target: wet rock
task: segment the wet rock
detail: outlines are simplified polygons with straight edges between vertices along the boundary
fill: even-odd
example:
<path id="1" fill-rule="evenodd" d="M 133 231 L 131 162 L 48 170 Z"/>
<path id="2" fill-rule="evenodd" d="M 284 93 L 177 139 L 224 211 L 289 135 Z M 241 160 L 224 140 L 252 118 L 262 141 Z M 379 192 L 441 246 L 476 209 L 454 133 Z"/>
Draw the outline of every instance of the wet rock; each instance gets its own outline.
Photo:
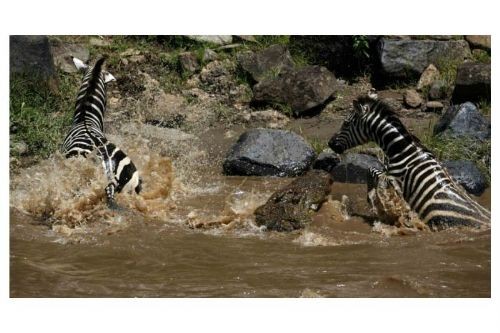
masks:
<path id="1" fill-rule="evenodd" d="M 284 231 L 291 231 L 303 228 L 312 221 L 311 211 L 317 211 L 325 200 L 331 190 L 331 186 L 333 181 L 330 175 L 326 172 L 322 170 L 311 170 L 307 174 L 296 179 L 288 185 L 274 193 L 265 204 L 257 208 L 254 213 L 256 224 L 260 226 L 266 226 L 267 230 Z"/>
<path id="2" fill-rule="evenodd" d="M 198 70 L 200 66 L 196 57 L 193 53 L 189 52 L 184 52 L 179 54 L 179 62 L 181 67 L 184 72 L 193 73 Z"/>
<path id="3" fill-rule="evenodd" d="M 491 50 L 491 36 L 489 35 L 466 35 L 465 38 L 472 48 L 482 49 L 487 51 Z"/>
<path id="4" fill-rule="evenodd" d="M 367 154 L 347 153 L 342 156 L 340 163 L 332 169 L 331 173 L 333 177 L 336 182 L 353 183 L 366 183 L 367 181 L 368 171 L 370 167 L 375 167 L 378 169 L 382 169 L 383 167 L 379 160 L 375 157 Z"/>
<path id="5" fill-rule="evenodd" d="M 425 106 L 425 111 L 428 112 L 433 112 L 440 113 L 444 107 L 443 103 L 442 103 L 438 101 L 428 101 Z"/>
<path id="6" fill-rule="evenodd" d="M 39 75 L 44 79 L 55 78 L 55 71 L 50 43 L 47 36 L 40 36 L 10 35 L 10 73 L 24 73 L 31 74 L 35 73 Z"/>
<path id="7" fill-rule="evenodd" d="M 223 45 L 232 43 L 232 36 L 230 35 L 189 35 L 185 37 L 187 37 L 193 40 L 200 42 L 206 42 L 218 45 Z"/>
<path id="8" fill-rule="evenodd" d="M 452 101 L 456 104 L 468 101 L 476 102 L 482 99 L 490 99 L 491 93 L 491 64 L 468 62 L 470 63 L 465 63 L 459 66 L 457 72 L 457 76 L 455 86 L 452 97 Z"/>
<path id="9" fill-rule="evenodd" d="M 445 81 L 441 80 L 435 80 L 430 87 L 428 94 L 429 99 L 432 100 L 438 100 L 446 98 L 447 94 L 448 87 Z"/>
<path id="10" fill-rule="evenodd" d="M 487 186 L 487 182 L 486 179 L 477 167 L 472 161 L 468 160 L 456 160 L 452 161 L 444 161 L 443 164 L 447 169 L 451 177 L 458 183 L 463 186 L 466 191 L 470 193 L 478 196 L 482 194 L 485 190 Z"/>
<path id="11" fill-rule="evenodd" d="M 482 115 L 474 104 L 469 102 L 458 105 L 453 105 L 448 108 L 444 115 L 440 118 L 439 122 L 434 126 L 434 135 L 441 133 L 448 134 L 454 136 L 463 136 L 470 137 L 482 140 L 489 139 L 491 134 L 491 126 L 489 121 Z"/>
<path id="12" fill-rule="evenodd" d="M 54 64 L 63 71 L 67 73 L 75 73 L 78 71 L 73 62 L 72 56 L 77 58 L 85 62 L 89 61 L 90 53 L 88 48 L 81 44 L 66 43 L 57 41 L 52 42 L 52 51 L 54 59 Z"/>
<path id="13" fill-rule="evenodd" d="M 291 69 L 294 67 L 294 63 L 288 50 L 284 45 L 273 45 L 259 52 L 246 52 L 238 53 L 237 56 L 238 63 L 245 71 L 249 73 L 257 83 L 266 78 L 275 76 L 283 70 L 287 69 Z"/>
<path id="14" fill-rule="evenodd" d="M 417 84 L 417 90 L 420 91 L 430 87 L 435 81 L 439 79 L 440 74 L 438 69 L 432 64 L 430 64 L 422 73 L 419 80 Z"/>
<path id="15" fill-rule="evenodd" d="M 253 129 L 243 133 L 229 151 L 223 164 L 224 173 L 228 175 L 246 175 L 269 176 L 294 176 L 302 174 L 310 167 L 316 156 L 312 147 L 300 136 L 290 131 L 269 129 Z"/>
<path id="16" fill-rule="evenodd" d="M 287 71 L 279 74 L 277 77 L 265 79 L 254 86 L 253 90 L 255 102 L 276 103 L 285 105 L 290 107 L 292 112 L 297 116 L 309 110 L 322 105 L 336 92 L 336 79 L 334 75 L 324 67 L 316 66 L 307 66 L 300 69 Z"/>
<path id="17" fill-rule="evenodd" d="M 420 95 L 417 91 L 412 89 L 409 89 L 405 91 L 404 97 L 404 101 L 407 106 L 414 108 L 416 108 L 422 105 L 423 101 Z"/>
<path id="18" fill-rule="evenodd" d="M 313 169 L 320 169 L 329 172 L 331 172 L 335 166 L 337 166 L 340 162 L 340 160 L 339 155 L 334 152 L 329 148 L 327 148 L 320 153 L 317 158 L 313 164 Z"/>
<path id="19" fill-rule="evenodd" d="M 275 110 L 264 110 L 262 111 L 256 111 L 242 114 L 241 117 L 244 122 L 250 123 L 254 126 L 259 126 L 267 128 L 276 129 L 283 128 L 289 123 L 290 119 L 282 113 Z"/>
<path id="20" fill-rule="evenodd" d="M 447 59 L 451 61 L 461 61 L 472 56 L 468 44 L 465 40 L 435 41 L 437 40 L 391 40 L 386 38 L 382 38 L 379 43 L 379 59 L 382 72 L 386 77 L 404 79 L 411 79 L 420 76 L 427 66 L 433 63 L 437 63 L 443 59 Z"/>

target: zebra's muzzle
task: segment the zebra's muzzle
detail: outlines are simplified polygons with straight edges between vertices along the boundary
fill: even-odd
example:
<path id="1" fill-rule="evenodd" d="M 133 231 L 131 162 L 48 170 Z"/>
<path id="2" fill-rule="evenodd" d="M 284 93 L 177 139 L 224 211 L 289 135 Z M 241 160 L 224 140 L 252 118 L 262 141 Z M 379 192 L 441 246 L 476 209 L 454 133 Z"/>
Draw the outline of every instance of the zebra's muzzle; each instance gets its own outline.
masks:
<path id="1" fill-rule="evenodd" d="M 328 145 L 334 152 L 338 154 L 342 154 L 345 150 L 344 145 L 338 140 L 338 136 L 336 135 L 335 135 L 329 140 Z"/>

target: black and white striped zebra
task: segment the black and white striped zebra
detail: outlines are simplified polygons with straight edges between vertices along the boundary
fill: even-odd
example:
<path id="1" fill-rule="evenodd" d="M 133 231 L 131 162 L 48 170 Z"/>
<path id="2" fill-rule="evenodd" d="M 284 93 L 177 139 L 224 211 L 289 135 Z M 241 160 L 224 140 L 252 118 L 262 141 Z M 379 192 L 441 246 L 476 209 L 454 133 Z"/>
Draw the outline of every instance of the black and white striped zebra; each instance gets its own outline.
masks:
<path id="1" fill-rule="evenodd" d="M 140 192 L 142 187 L 142 183 L 135 165 L 125 153 L 107 140 L 104 134 L 104 115 L 106 111 L 106 83 L 115 80 L 111 74 L 103 70 L 104 58 L 99 59 L 94 66 L 88 66 L 78 59 L 72 58 L 77 69 L 84 71 L 83 79 L 76 100 L 72 126 L 63 143 L 62 150 L 67 158 L 81 155 L 85 157 L 96 148 L 109 182 L 105 190 L 109 207 L 116 207 L 114 199 L 115 192 L 120 192 L 124 190 Z"/>
<path id="2" fill-rule="evenodd" d="M 446 170 L 423 144 L 407 130 L 400 120 L 387 104 L 372 97 L 363 96 L 353 102 L 354 109 L 344 121 L 339 132 L 330 139 L 329 146 L 337 153 L 342 153 L 346 150 L 371 141 L 375 142 L 381 147 L 385 154 L 384 171 L 386 175 L 394 178 L 401 189 L 404 198 L 413 210 L 418 213 L 420 219 L 434 229 L 442 229 L 449 226 L 468 226 L 481 227 L 490 225 L 490 212 L 470 198 L 461 187 L 453 181 Z M 375 179 L 381 175 L 381 170 L 372 169 L 369 173 Z"/>

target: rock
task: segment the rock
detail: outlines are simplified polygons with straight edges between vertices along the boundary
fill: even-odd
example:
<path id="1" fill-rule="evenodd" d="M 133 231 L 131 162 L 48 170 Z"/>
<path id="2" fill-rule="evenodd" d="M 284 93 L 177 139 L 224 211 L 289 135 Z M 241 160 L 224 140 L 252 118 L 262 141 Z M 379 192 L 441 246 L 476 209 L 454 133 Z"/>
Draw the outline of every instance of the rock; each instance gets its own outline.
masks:
<path id="1" fill-rule="evenodd" d="M 332 169 L 331 174 L 333 175 L 334 181 L 338 182 L 351 183 L 367 183 L 368 169 L 371 167 L 375 167 L 381 170 L 383 167 L 379 160 L 375 157 L 365 154 L 352 153 L 348 153 L 343 155 L 339 164 Z"/>
<path id="2" fill-rule="evenodd" d="M 427 103 L 426 102 L 425 111 L 430 112 L 435 112 L 440 113 L 441 111 L 444 107 L 443 103 L 442 103 L 438 101 L 429 101 Z"/>
<path id="3" fill-rule="evenodd" d="M 236 69 L 236 63 L 227 58 L 223 60 L 214 60 L 203 67 L 199 75 L 200 81 L 204 90 L 209 93 L 214 95 L 217 99 L 227 104 L 236 103 L 249 103 L 252 97 L 252 92 L 248 85 L 239 83 L 237 80 Z"/>
<path id="4" fill-rule="evenodd" d="M 437 80 L 439 79 L 440 74 L 438 69 L 432 64 L 430 64 L 422 73 L 419 80 L 417 84 L 417 90 L 420 91 L 429 87 Z"/>
<path id="5" fill-rule="evenodd" d="M 452 102 L 456 104 L 468 101 L 475 102 L 479 101 L 482 99 L 490 99 L 491 95 L 491 64 L 468 62 L 470 63 L 465 63 L 459 66 L 457 70 L 457 76 L 455 86 L 452 97 Z"/>
<path id="6" fill-rule="evenodd" d="M 63 71 L 67 73 L 74 73 L 79 72 L 73 63 L 72 56 L 77 58 L 85 62 L 89 61 L 90 54 L 89 49 L 82 44 L 78 44 L 59 42 L 53 42 L 52 45 L 52 51 L 54 59 L 54 64 Z"/>
<path id="7" fill-rule="evenodd" d="M 200 42 L 206 42 L 218 45 L 223 45 L 232 43 L 232 36 L 230 35 L 189 35 L 185 37 L 187 37 L 193 40 Z"/>
<path id="8" fill-rule="evenodd" d="M 256 111 L 242 114 L 242 120 L 248 123 L 250 123 L 254 126 L 259 126 L 267 128 L 276 129 L 283 128 L 289 123 L 290 119 L 282 113 L 275 110 L 264 110 L 262 111 Z"/>
<path id="9" fill-rule="evenodd" d="M 11 141 L 10 148 L 11 152 L 12 152 L 16 155 L 22 155 L 26 154 L 29 150 L 29 148 L 27 144 L 23 141 Z"/>
<path id="10" fill-rule="evenodd" d="M 441 133 L 448 134 L 455 136 L 466 136 L 482 140 L 489 139 L 491 134 L 491 127 L 490 123 L 478 110 L 474 104 L 470 102 L 467 102 L 462 104 L 450 106 L 434 127 L 434 135 Z"/>
<path id="11" fill-rule="evenodd" d="M 417 91 L 412 89 L 409 89 L 405 91 L 404 98 L 405 104 L 410 107 L 415 108 L 420 107 L 418 106 L 422 105 L 423 101 L 420 95 Z"/>
<path id="12" fill-rule="evenodd" d="M 221 46 L 216 48 L 216 50 L 228 50 L 238 48 L 244 45 L 240 43 L 232 43 L 234 44 L 229 44 Z"/>
<path id="13" fill-rule="evenodd" d="M 489 35 L 466 35 L 465 38 L 472 48 L 476 48 L 485 50 L 490 51 L 491 49 L 491 36 Z"/>
<path id="14" fill-rule="evenodd" d="M 135 55 L 140 55 L 141 53 L 140 51 L 132 48 L 130 48 L 120 53 L 120 57 L 129 57 Z"/>
<path id="15" fill-rule="evenodd" d="M 20 35 L 10 35 L 10 74 L 17 73 L 36 74 L 45 79 L 55 79 L 55 71 L 50 43 L 47 36 L 38 36 L 34 35 L 30 36 Z"/>
<path id="16" fill-rule="evenodd" d="M 205 63 L 218 59 L 218 55 L 216 52 L 209 48 L 205 48 L 203 53 L 202 60 Z"/>
<path id="17" fill-rule="evenodd" d="M 310 166 L 315 159 L 316 155 L 312 147 L 300 136 L 292 132 L 283 130 L 263 129 L 252 129 L 243 133 L 229 151 L 223 164 L 224 173 L 227 175 L 246 175 L 269 176 L 295 176 L 304 173 Z"/>
<path id="18" fill-rule="evenodd" d="M 435 80 L 430 87 L 428 94 L 428 98 L 431 100 L 438 100 L 446 98 L 447 94 L 448 87 L 445 81 L 441 80 Z"/>
<path id="19" fill-rule="evenodd" d="M 232 37 L 243 41 L 250 42 L 257 42 L 257 41 L 253 35 L 235 35 Z"/>
<path id="20" fill-rule="evenodd" d="M 350 35 L 316 36 L 293 35 L 289 37 L 289 44 L 291 49 L 306 50 L 309 61 L 313 64 L 324 66 L 338 77 L 346 78 L 350 79 L 358 76 L 364 72 L 370 72 L 377 59 L 377 42 L 381 36 L 369 35 L 363 37 Z M 354 48 L 355 42 L 363 39 L 361 46 L 356 49 Z"/>
<path id="21" fill-rule="evenodd" d="M 306 174 L 296 179 L 288 185 L 274 193 L 266 203 L 256 209 L 254 213 L 256 224 L 260 226 L 266 226 L 267 230 L 284 231 L 291 231 L 303 228 L 313 220 L 310 211 L 317 211 L 325 200 L 331 190 L 331 186 L 333 181 L 330 175 L 326 172 L 322 170 L 312 170 Z"/>
<path id="22" fill-rule="evenodd" d="M 340 160 L 339 155 L 334 152 L 329 148 L 327 148 L 321 152 L 313 164 L 313 169 L 320 169 L 329 172 L 331 172 L 333 168 L 339 164 Z"/>
<path id="23" fill-rule="evenodd" d="M 250 51 L 238 53 L 237 58 L 238 63 L 245 71 L 249 73 L 256 82 L 259 82 L 265 78 L 276 76 L 280 72 L 285 69 L 291 69 L 294 67 L 294 63 L 288 50 L 285 46 L 279 45 L 273 45 L 263 50 L 255 53 Z"/>
<path id="24" fill-rule="evenodd" d="M 334 75 L 324 67 L 316 66 L 307 66 L 300 69 L 287 71 L 274 78 L 268 78 L 255 85 L 253 89 L 254 97 L 255 102 L 277 103 L 289 106 L 295 115 L 299 115 L 313 108 L 323 105 L 336 91 L 336 80 Z"/>
<path id="25" fill-rule="evenodd" d="M 432 40 L 393 40 L 382 38 L 379 43 L 379 59 L 382 72 L 386 77 L 402 79 L 410 79 L 420 76 L 427 66 L 433 63 L 438 63 L 444 59 L 451 61 L 461 61 L 472 56 L 468 44 L 465 40 L 440 41 Z"/>
<path id="26" fill-rule="evenodd" d="M 184 72 L 193 73 L 198 70 L 200 66 L 196 57 L 193 53 L 189 52 L 184 52 L 179 54 L 179 62 L 181 66 L 181 67 Z"/>
<path id="27" fill-rule="evenodd" d="M 134 63 L 142 63 L 146 61 L 146 59 L 145 55 L 141 54 L 137 54 L 139 55 L 131 55 L 128 59 L 129 62 Z M 124 60 L 126 60 L 125 58 Z"/>
<path id="28" fill-rule="evenodd" d="M 458 183 L 463 186 L 466 191 L 470 193 L 478 196 L 482 194 L 485 190 L 487 186 L 487 182 L 486 179 L 477 167 L 472 161 L 468 160 L 455 160 L 451 161 L 445 161 L 442 163 L 447 169 L 451 177 Z"/>
<path id="29" fill-rule="evenodd" d="M 93 46 L 103 47 L 106 46 L 110 46 L 111 44 L 110 42 L 102 38 L 91 37 L 89 40 L 89 44 Z"/>

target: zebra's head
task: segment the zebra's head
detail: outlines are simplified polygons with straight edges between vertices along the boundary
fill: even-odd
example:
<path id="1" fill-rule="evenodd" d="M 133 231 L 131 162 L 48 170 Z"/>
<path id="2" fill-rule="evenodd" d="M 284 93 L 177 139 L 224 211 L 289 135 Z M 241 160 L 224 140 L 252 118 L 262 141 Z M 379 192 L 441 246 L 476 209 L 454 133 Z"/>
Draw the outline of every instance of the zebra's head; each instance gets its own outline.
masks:
<path id="1" fill-rule="evenodd" d="M 76 68 L 80 71 L 84 73 L 84 75 L 85 75 L 91 71 L 92 71 L 93 67 L 85 63 L 81 60 L 75 57 L 72 57 L 73 62 Z M 116 81 L 115 77 L 110 73 L 104 70 L 101 70 L 101 74 L 105 83 L 108 83 L 112 81 Z"/>
<path id="2" fill-rule="evenodd" d="M 341 127 L 340 131 L 333 135 L 328 144 L 333 151 L 340 154 L 349 149 L 366 143 L 371 140 L 368 132 L 368 128 L 366 124 L 366 120 L 375 103 L 377 103 L 376 96 L 370 94 L 360 97 L 352 102 L 354 110 L 346 117 Z"/>

